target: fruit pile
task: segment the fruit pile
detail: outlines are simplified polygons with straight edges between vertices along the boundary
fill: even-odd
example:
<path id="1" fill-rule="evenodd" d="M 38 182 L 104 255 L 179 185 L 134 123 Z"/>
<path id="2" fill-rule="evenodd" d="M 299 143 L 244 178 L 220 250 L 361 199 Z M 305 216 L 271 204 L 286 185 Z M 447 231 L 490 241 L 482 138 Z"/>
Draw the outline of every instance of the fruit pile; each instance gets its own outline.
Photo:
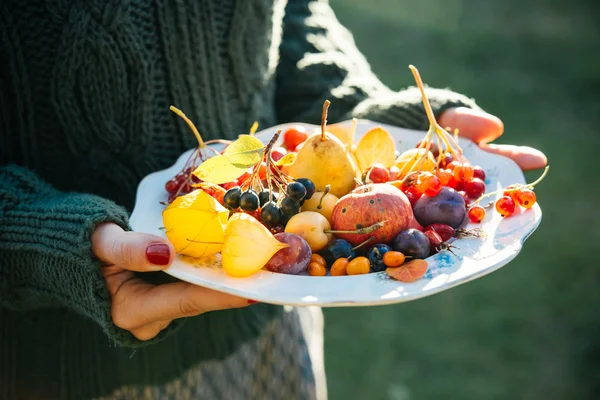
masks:
<path id="1" fill-rule="evenodd" d="M 491 203 L 482 205 L 483 200 L 498 193 L 485 193 L 485 171 L 480 167 L 471 165 L 464 156 L 455 137 L 437 125 L 417 70 L 410 66 L 420 90 L 431 127 L 416 148 L 397 154 L 393 137 L 382 127 L 371 129 L 354 144 L 355 119 L 350 129 L 337 125 L 327 126 L 328 100 L 324 105 L 320 130 L 310 134 L 300 127 L 277 132 L 265 147 L 255 136 L 256 123 L 248 135 L 241 135 L 235 142 L 217 141 L 228 146 L 220 153 L 213 151 L 182 112 L 172 107 L 190 126 L 200 144 L 182 171 L 165 185 L 170 203 L 163 213 L 166 234 L 179 254 L 194 257 L 209 257 L 220 253 L 223 268 L 230 276 L 245 277 L 264 269 L 277 273 L 342 276 L 385 271 L 390 277 L 405 282 L 415 281 L 426 273 L 428 265 L 425 259 L 439 251 L 452 251 L 451 240 L 456 237 L 483 236 L 481 229 L 461 229 L 466 222 L 481 223 Z M 517 206 L 531 208 L 536 200 L 533 188 L 543 177 L 532 184 L 508 186 L 494 206 L 503 217 L 511 216 Z M 209 150 L 217 153 L 209 157 Z"/>

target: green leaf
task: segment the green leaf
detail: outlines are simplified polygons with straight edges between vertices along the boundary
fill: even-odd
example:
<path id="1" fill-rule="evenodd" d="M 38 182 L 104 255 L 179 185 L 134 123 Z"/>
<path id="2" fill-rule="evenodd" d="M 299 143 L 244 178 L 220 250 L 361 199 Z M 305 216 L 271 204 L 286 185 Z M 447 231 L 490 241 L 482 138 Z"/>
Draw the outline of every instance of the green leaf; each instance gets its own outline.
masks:
<path id="1" fill-rule="evenodd" d="M 230 182 L 240 177 L 248 168 L 253 166 L 260 162 L 262 158 L 264 147 L 260 140 L 250 135 L 240 135 L 238 140 L 230 144 L 222 155 L 212 157 L 205 161 L 193 172 L 195 176 L 204 181 L 219 184 Z"/>

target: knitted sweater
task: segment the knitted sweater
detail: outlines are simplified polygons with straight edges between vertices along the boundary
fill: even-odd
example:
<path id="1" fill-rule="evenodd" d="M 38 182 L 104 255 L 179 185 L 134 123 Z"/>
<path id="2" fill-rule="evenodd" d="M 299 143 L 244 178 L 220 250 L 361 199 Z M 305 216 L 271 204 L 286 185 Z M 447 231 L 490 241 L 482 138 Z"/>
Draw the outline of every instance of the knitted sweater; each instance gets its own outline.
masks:
<path id="1" fill-rule="evenodd" d="M 416 88 L 393 92 L 375 77 L 347 31 L 339 24 L 326 0 L 88 0 L 84 1 L 6 0 L 0 3 L 0 231 L 0 398 L 82 398 L 104 394 L 124 384 L 156 384 L 176 377 L 187 368 L 205 359 L 223 358 L 260 333 L 263 326 L 282 311 L 277 306 L 259 305 L 239 310 L 221 311 L 176 321 L 152 341 L 141 342 L 111 322 L 109 294 L 90 247 L 90 235 L 98 224 L 109 221 L 128 229 L 128 220 L 138 183 L 147 174 L 170 166 L 182 152 L 194 146 L 195 139 L 185 124 L 168 110 L 170 103 L 178 106 L 194 121 L 205 138 L 231 138 L 246 131 L 255 119 L 264 127 L 291 121 L 319 122 L 323 100 L 331 99 L 330 122 L 356 116 L 416 129 L 427 129 L 427 120 Z M 436 114 L 451 106 L 476 106 L 470 99 L 447 90 L 429 91 Z"/>

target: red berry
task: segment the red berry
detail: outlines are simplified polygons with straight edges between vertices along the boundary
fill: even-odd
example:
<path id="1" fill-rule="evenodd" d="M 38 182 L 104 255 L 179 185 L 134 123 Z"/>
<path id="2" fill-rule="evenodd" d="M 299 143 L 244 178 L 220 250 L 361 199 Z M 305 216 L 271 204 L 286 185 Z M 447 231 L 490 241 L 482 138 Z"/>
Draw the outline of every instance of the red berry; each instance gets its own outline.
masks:
<path id="1" fill-rule="evenodd" d="M 467 205 L 469 198 L 465 191 L 464 190 L 461 190 L 457 192 L 462 196 L 465 201 L 465 205 L 466 203 Z"/>
<path id="2" fill-rule="evenodd" d="M 176 193 L 177 189 L 178 191 L 179 186 L 178 182 L 174 179 L 170 179 L 172 180 L 167 181 L 165 185 L 165 187 L 166 191 L 170 194 Z"/>
<path id="3" fill-rule="evenodd" d="M 400 179 L 400 175 L 401 171 L 398 167 L 394 166 L 391 166 L 389 170 L 389 181 L 395 181 Z"/>
<path id="4" fill-rule="evenodd" d="M 276 147 L 278 148 L 274 148 L 271 152 L 271 157 L 273 161 L 277 162 L 287 154 L 287 150 L 281 147 Z"/>
<path id="5" fill-rule="evenodd" d="M 421 188 L 426 196 L 433 197 L 440 193 L 442 188 L 442 184 L 439 178 L 431 173 L 426 172 L 421 175 Z"/>
<path id="6" fill-rule="evenodd" d="M 443 241 L 440 235 L 436 232 L 432 230 L 428 230 L 423 233 L 428 237 L 430 244 L 432 248 L 437 248 Z"/>
<path id="7" fill-rule="evenodd" d="M 456 161 L 452 161 L 446 165 L 445 168 L 450 170 L 452 171 L 460 164 Z"/>
<path id="8" fill-rule="evenodd" d="M 307 139 L 308 135 L 306 131 L 303 127 L 299 126 L 294 127 L 290 128 L 284 132 L 283 137 L 283 142 L 284 146 L 287 150 L 292 151 L 299 145 Z"/>
<path id="9" fill-rule="evenodd" d="M 515 210 L 515 203 L 511 197 L 507 196 L 503 196 L 502 198 L 498 199 L 495 205 L 496 210 L 504 217 L 507 217 L 513 214 Z"/>
<path id="10" fill-rule="evenodd" d="M 518 199 L 517 203 L 521 206 L 527 209 L 531 208 L 536 202 L 536 194 L 531 190 L 527 189 L 523 189 L 518 195 L 517 199 Z"/>
<path id="11" fill-rule="evenodd" d="M 454 228 L 445 224 L 436 223 L 429 225 L 425 228 L 425 232 L 428 231 L 433 231 L 437 233 L 443 239 L 441 240 L 445 242 L 449 240 L 454 236 L 455 232 Z"/>
<path id="12" fill-rule="evenodd" d="M 473 178 L 473 170 L 472 166 L 468 163 L 464 162 L 466 163 L 458 164 L 456 165 L 453 171 L 455 179 L 459 181 L 467 182 Z"/>
<path id="13" fill-rule="evenodd" d="M 253 171 L 252 172 L 252 168 L 249 168 L 243 175 L 239 177 L 237 181 L 238 185 L 241 185 L 248 180 L 251 176 Z"/>
<path id="14" fill-rule="evenodd" d="M 472 180 L 468 181 L 465 185 L 465 191 L 469 197 L 473 199 L 477 199 L 484 193 L 485 189 L 485 184 L 481 179 L 477 178 L 473 178 Z"/>
<path id="15" fill-rule="evenodd" d="M 183 173 L 179 173 L 172 179 L 175 179 L 178 184 L 178 186 L 180 186 L 185 182 L 187 181 L 187 176 Z"/>
<path id="16" fill-rule="evenodd" d="M 420 184 L 419 177 L 421 173 L 417 171 L 413 171 L 404 178 L 402 185 L 402 189 L 405 193 L 407 192 L 411 192 L 414 194 L 419 196 L 423 194 L 423 191 Z"/>
<path id="17" fill-rule="evenodd" d="M 174 192 L 168 196 L 168 202 L 169 204 L 173 202 L 177 197 Z"/>
<path id="18" fill-rule="evenodd" d="M 429 142 L 429 144 L 425 144 L 424 143 L 423 148 L 429 149 L 429 150 L 436 159 L 439 155 L 439 148 L 436 143 L 432 142 Z M 420 141 L 416 146 L 416 148 L 418 148 L 422 145 L 422 141 Z"/>
<path id="19" fill-rule="evenodd" d="M 518 202 L 518 198 L 521 191 L 522 190 L 517 188 L 513 185 L 511 185 L 504 189 L 503 196 L 507 196 L 512 198 L 516 205 Z"/>
<path id="20" fill-rule="evenodd" d="M 191 185 L 191 184 L 186 182 L 181 188 L 180 193 L 181 194 L 187 194 L 193 191 L 194 189 Z"/>
<path id="21" fill-rule="evenodd" d="M 259 179 L 264 180 L 266 179 L 267 175 L 267 166 L 265 162 L 262 162 L 259 168 L 258 175 L 259 175 Z"/>
<path id="22" fill-rule="evenodd" d="M 408 199 L 411 205 L 411 207 L 414 207 L 416 203 L 419 199 L 421 196 L 421 194 L 412 192 L 413 191 L 404 191 L 404 192 Z"/>
<path id="23" fill-rule="evenodd" d="M 239 186 L 237 181 L 231 181 L 233 182 L 228 182 L 221 185 L 225 190 L 228 190 L 234 187 Z"/>
<path id="24" fill-rule="evenodd" d="M 486 214 L 485 210 L 482 206 L 478 205 L 475 205 L 469 209 L 468 214 L 469 219 L 474 223 L 479 223 L 484 219 Z"/>
<path id="25" fill-rule="evenodd" d="M 439 167 L 442 168 L 449 168 L 448 166 L 452 161 L 453 163 L 453 156 L 449 153 L 447 152 L 443 154 L 438 164 Z"/>
<path id="26" fill-rule="evenodd" d="M 453 176 L 454 180 L 453 182 L 454 184 L 453 188 L 457 191 L 464 191 L 465 187 L 465 182 L 461 181 L 457 181 Z"/>
<path id="27" fill-rule="evenodd" d="M 476 167 L 473 167 L 473 176 L 482 180 L 483 181 L 485 181 L 486 174 L 482 167 L 478 166 L 474 166 Z"/>
<path id="28" fill-rule="evenodd" d="M 453 175 L 451 171 L 446 169 L 441 169 L 441 168 L 437 170 L 436 174 L 438 178 L 443 186 L 448 186 L 448 185 L 450 181 L 453 177 Z"/>
<path id="29" fill-rule="evenodd" d="M 371 168 L 367 174 L 367 180 L 371 180 L 374 183 L 383 183 L 388 182 L 390 178 L 390 174 L 387 168 L 380 164 L 375 164 Z"/>

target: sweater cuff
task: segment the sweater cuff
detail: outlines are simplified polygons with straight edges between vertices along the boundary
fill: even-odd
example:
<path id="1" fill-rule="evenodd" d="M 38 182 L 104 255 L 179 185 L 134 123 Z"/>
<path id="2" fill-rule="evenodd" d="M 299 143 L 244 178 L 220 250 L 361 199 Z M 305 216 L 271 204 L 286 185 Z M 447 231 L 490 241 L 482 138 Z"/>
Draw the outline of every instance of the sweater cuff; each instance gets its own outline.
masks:
<path id="1" fill-rule="evenodd" d="M 176 321 L 153 340 L 141 342 L 130 333 L 115 326 L 112 320 L 110 295 L 101 272 L 101 263 L 94 255 L 91 248 L 91 236 L 98 225 L 107 222 L 114 223 L 129 231 L 127 211 L 113 202 L 94 195 L 59 192 L 25 169 L 10 167 L 2 171 L 3 184 L 6 195 L 3 202 L 2 223 L 0 227 L 0 297 L 4 306 L 23 311 L 53 307 L 68 308 L 97 322 L 115 345 L 134 347 L 150 344 L 161 339 L 180 325 L 181 321 Z"/>
<path id="2" fill-rule="evenodd" d="M 349 117 L 361 118 L 409 129 L 422 130 L 428 130 L 429 122 L 422 101 L 421 93 L 417 87 L 411 87 L 399 92 L 381 92 L 359 103 L 354 109 Z M 480 109 L 473 99 L 446 89 L 425 88 L 436 119 L 447 109 L 457 107 L 466 107 L 474 109 Z"/>

